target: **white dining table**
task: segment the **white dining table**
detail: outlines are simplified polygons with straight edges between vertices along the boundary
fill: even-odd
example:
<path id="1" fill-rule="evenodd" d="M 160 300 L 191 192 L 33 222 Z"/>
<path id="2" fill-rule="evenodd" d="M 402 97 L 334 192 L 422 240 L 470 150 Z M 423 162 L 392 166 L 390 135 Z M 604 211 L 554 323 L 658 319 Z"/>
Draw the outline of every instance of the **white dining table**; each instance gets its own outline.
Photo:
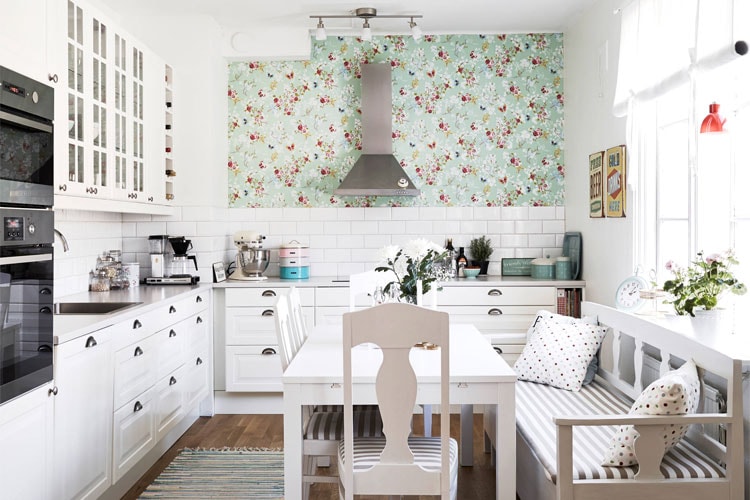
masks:
<path id="1" fill-rule="evenodd" d="M 515 500 L 516 488 L 515 372 L 495 351 L 487 340 L 472 324 L 450 324 L 450 401 L 451 405 L 461 405 L 460 465 L 471 465 L 473 454 L 473 404 L 496 405 L 496 499 Z M 301 500 L 303 488 L 303 407 L 310 405 L 343 404 L 343 354 L 341 326 L 323 325 L 314 328 L 283 374 L 285 500 Z M 375 379 L 382 357 L 380 350 L 371 346 L 361 345 L 352 350 L 354 404 L 376 404 Z M 417 404 L 433 404 L 440 401 L 439 357 L 436 350 L 413 349 L 410 356 L 418 380 Z"/>

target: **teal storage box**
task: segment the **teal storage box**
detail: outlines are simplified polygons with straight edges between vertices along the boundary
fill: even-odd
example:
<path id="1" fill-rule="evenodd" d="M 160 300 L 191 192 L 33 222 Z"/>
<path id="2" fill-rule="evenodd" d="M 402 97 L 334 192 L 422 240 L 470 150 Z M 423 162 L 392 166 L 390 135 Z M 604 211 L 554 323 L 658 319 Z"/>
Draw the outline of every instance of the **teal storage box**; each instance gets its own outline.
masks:
<path id="1" fill-rule="evenodd" d="M 279 267 L 280 271 L 280 279 L 309 279 L 309 266 L 299 266 L 297 267 Z"/>

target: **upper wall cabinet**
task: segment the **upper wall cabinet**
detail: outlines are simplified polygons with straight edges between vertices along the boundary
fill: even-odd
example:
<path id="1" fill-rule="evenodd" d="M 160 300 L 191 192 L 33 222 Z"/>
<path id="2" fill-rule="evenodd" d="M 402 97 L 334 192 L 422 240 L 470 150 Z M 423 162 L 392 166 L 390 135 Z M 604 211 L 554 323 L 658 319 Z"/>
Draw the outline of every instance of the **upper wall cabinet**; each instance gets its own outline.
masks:
<path id="1" fill-rule="evenodd" d="M 55 30 L 50 30 L 50 47 L 56 48 L 54 59 L 59 67 L 55 111 L 55 207 L 124 212 L 170 214 L 163 172 L 165 159 L 164 62 L 102 13 L 80 0 L 58 1 L 49 4 Z"/>
<path id="2" fill-rule="evenodd" d="M 48 32 L 47 27 L 49 23 L 46 5 L 49 0 L 25 0 L 21 2 L 3 2 L 0 18 L 0 64 L 12 70 L 44 83 L 48 82 L 49 63 L 47 51 L 48 41 Z"/>

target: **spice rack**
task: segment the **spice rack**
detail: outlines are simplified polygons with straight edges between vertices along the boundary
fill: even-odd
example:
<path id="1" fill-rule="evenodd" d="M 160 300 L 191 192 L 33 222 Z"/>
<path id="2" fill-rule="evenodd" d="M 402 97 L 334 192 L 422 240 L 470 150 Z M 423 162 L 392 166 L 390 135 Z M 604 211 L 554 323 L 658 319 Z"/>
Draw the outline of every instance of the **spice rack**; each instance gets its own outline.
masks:
<path id="1" fill-rule="evenodd" d="M 167 201 L 172 201 L 174 198 L 174 184 L 173 180 L 176 175 L 173 158 L 173 86 L 173 70 L 171 66 L 165 64 L 165 160 L 165 196 Z"/>

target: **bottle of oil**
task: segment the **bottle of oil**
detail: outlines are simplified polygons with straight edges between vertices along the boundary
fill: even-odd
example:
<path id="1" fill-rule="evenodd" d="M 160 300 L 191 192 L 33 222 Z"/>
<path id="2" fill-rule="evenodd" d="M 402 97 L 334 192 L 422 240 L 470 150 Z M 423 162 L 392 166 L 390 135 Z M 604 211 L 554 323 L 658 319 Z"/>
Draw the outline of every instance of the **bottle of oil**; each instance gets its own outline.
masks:
<path id="1" fill-rule="evenodd" d="M 468 260 L 464 252 L 464 247 L 459 247 L 459 252 L 456 258 L 456 263 L 457 273 L 458 277 L 464 277 L 463 269 L 468 265 Z"/>
<path id="2" fill-rule="evenodd" d="M 445 268 L 450 270 L 451 277 L 457 277 L 456 256 L 455 250 L 452 243 L 452 238 L 448 238 L 445 248 L 446 248 L 447 254 L 445 258 L 444 265 Z"/>

